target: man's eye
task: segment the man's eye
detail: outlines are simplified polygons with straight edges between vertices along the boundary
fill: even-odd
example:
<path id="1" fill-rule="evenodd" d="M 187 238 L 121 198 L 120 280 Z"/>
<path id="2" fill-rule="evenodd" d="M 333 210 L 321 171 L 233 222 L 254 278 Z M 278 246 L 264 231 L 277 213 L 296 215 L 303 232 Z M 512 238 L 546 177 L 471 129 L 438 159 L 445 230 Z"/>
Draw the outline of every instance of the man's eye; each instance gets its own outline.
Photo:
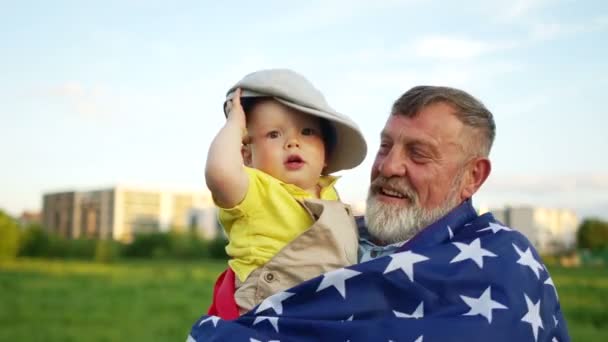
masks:
<path id="1" fill-rule="evenodd" d="M 267 137 L 273 139 L 275 139 L 279 137 L 280 135 L 281 134 L 277 131 L 271 131 L 267 133 Z"/>
<path id="2" fill-rule="evenodd" d="M 410 153 L 411 158 L 414 162 L 419 164 L 423 164 L 429 161 L 429 157 L 428 154 L 427 154 L 422 151 L 417 150 L 413 149 L 415 150 L 411 150 Z"/>
<path id="3" fill-rule="evenodd" d="M 313 135 L 315 135 L 316 132 L 315 129 L 311 128 L 305 128 L 303 129 L 302 130 L 302 134 L 306 136 Z"/>
<path id="4" fill-rule="evenodd" d="M 389 143 L 383 142 L 380 145 L 378 153 L 381 154 L 387 154 L 391 147 Z"/>

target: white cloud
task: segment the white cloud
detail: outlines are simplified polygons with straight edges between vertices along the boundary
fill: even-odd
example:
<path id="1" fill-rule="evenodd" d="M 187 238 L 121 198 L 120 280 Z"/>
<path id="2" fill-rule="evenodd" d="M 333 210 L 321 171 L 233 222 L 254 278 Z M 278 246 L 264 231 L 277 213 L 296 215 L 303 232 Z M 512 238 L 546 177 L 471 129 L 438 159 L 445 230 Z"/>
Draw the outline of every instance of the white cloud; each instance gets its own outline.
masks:
<path id="1" fill-rule="evenodd" d="M 555 22 L 551 23 L 536 23 L 532 26 L 531 37 L 532 40 L 550 40 L 559 38 L 564 36 L 601 31 L 608 28 L 608 16 L 604 16 L 600 17 L 597 17 L 584 23 L 566 24 L 562 22 L 558 23 Z"/>
<path id="2" fill-rule="evenodd" d="M 513 41 L 486 41 L 477 39 L 447 35 L 432 35 L 415 39 L 411 41 L 388 48 L 384 47 L 369 47 L 345 53 L 333 58 L 343 64 L 346 61 L 353 64 L 361 63 L 364 67 L 371 64 L 384 65 L 391 63 L 405 64 L 409 61 L 418 61 L 438 60 L 442 62 L 448 61 L 461 62 L 466 62 L 474 60 L 478 60 L 489 55 L 495 55 L 499 52 L 513 49 L 519 47 L 521 44 Z"/>
<path id="3" fill-rule="evenodd" d="M 532 30 L 531 34 L 531 38 L 535 40 L 548 40 L 553 39 L 562 34 L 567 30 L 563 24 L 554 23 L 550 24 L 544 23 L 546 24 L 535 24 Z"/>
<path id="4" fill-rule="evenodd" d="M 77 81 L 67 81 L 65 83 L 50 87 L 48 90 L 41 92 L 47 96 L 65 99 L 72 110 L 81 115 L 88 117 L 99 117 L 110 114 L 110 105 L 116 104 L 116 99 L 112 98 L 104 87 L 97 85 L 88 87 Z"/>
<path id="5" fill-rule="evenodd" d="M 546 4 L 550 2 L 546 0 L 515 0 L 517 1 L 512 1 L 510 5 L 505 12 L 506 15 L 510 17 L 520 17 L 529 13 L 532 11 L 542 7 Z"/>
<path id="6" fill-rule="evenodd" d="M 60 85 L 53 87 L 49 90 L 49 94 L 56 96 L 73 97 L 78 97 L 83 96 L 85 92 L 82 85 L 78 82 L 74 81 L 69 81 Z"/>
<path id="7" fill-rule="evenodd" d="M 360 92 L 376 89 L 383 90 L 393 90 L 404 91 L 411 86 L 423 84 L 432 85 L 437 85 L 468 88 L 487 82 L 501 75 L 510 73 L 522 69 L 521 65 L 515 63 L 502 61 L 494 62 L 467 61 L 463 62 L 458 61 L 432 64 L 423 68 L 410 69 L 388 69 L 370 70 L 364 71 L 356 70 L 345 76 L 345 81 L 350 84 L 357 84 Z"/>
<path id="8" fill-rule="evenodd" d="M 520 175 L 506 176 L 490 177 L 485 187 L 494 192 L 521 192 L 531 194 L 564 192 L 587 191 L 604 192 L 608 194 L 608 174 L 598 173 L 591 173 L 589 174 L 565 175 L 548 176 L 544 175 Z"/>
<path id="9" fill-rule="evenodd" d="M 357 84 L 365 88 L 375 88 L 379 87 L 384 88 L 389 88 L 402 87 L 409 84 L 415 84 L 422 76 L 419 72 L 412 70 L 400 70 L 391 72 L 382 70 L 376 71 L 364 71 L 356 70 L 348 74 L 345 81 L 349 84 Z"/>
<path id="10" fill-rule="evenodd" d="M 506 206 L 530 205 L 539 207 L 572 209 L 576 211 L 580 217 L 597 216 L 608 219 L 608 174 L 597 173 L 599 174 L 584 174 L 560 176 L 544 176 L 540 175 L 530 176 L 491 176 L 486 183 L 474 197 L 476 204 L 482 207 L 499 208 Z"/>
<path id="11" fill-rule="evenodd" d="M 514 42 L 504 41 L 485 41 L 468 38 L 464 38 L 449 36 L 439 36 L 430 36 L 422 38 L 414 42 L 414 51 L 417 56 L 427 58 L 466 60 L 475 59 L 485 55 L 515 48 L 520 44 Z"/>
<path id="12" fill-rule="evenodd" d="M 297 33 L 313 31 L 318 31 L 329 26 L 338 26 L 342 23 L 352 20 L 360 16 L 366 16 L 376 12 L 390 10 L 396 7 L 406 6 L 412 3 L 420 2 L 417 0 L 387 0 L 379 1 L 357 0 L 317 0 L 304 2 L 299 6 L 295 6 L 291 2 L 288 10 L 286 9 L 282 15 L 278 17 L 268 18 L 270 20 L 261 20 L 260 24 L 264 25 L 260 30 L 275 32 L 278 26 L 281 28 L 281 32 Z"/>
<path id="13" fill-rule="evenodd" d="M 500 2 L 495 10 L 497 11 L 499 18 L 509 20 L 516 20 L 530 15 L 534 12 L 555 2 L 557 2 L 553 0 L 517 0 L 511 1 Z"/>
<path id="14" fill-rule="evenodd" d="M 481 41 L 478 41 L 470 39 L 462 39 L 438 36 L 421 38 L 414 45 L 414 50 L 417 55 L 421 57 L 426 57 L 444 59 L 468 59 L 477 57 L 484 53 L 491 51 L 490 45 Z"/>

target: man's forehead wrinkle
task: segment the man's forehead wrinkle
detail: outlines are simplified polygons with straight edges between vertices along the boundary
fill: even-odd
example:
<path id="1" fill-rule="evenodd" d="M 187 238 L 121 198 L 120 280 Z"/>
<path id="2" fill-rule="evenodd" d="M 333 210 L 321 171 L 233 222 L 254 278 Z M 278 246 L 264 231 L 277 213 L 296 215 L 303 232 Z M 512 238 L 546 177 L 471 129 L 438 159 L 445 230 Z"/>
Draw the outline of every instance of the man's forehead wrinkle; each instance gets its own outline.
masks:
<path id="1" fill-rule="evenodd" d="M 441 139 L 434 135 L 430 133 L 424 132 L 417 128 L 409 129 L 409 133 L 407 129 L 402 129 L 395 127 L 391 127 L 392 125 L 388 124 L 381 133 L 381 138 L 390 139 L 391 141 L 405 145 L 410 144 L 418 144 L 427 145 L 431 147 L 436 148 L 441 145 Z M 415 136 L 411 135 L 415 132 Z"/>

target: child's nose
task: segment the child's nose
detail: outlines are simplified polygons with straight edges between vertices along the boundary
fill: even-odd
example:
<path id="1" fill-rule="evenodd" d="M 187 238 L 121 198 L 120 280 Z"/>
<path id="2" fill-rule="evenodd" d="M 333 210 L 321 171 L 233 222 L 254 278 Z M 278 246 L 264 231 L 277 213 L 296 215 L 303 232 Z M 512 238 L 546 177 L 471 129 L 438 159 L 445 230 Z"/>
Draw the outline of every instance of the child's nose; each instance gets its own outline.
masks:
<path id="1" fill-rule="evenodd" d="M 286 147 L 289 148 L 293 148 L 297 147 L 298 148 L 300 147 L 299 140 L 295 137 L 291 137 L 287 139 L 286 143 Z"/>

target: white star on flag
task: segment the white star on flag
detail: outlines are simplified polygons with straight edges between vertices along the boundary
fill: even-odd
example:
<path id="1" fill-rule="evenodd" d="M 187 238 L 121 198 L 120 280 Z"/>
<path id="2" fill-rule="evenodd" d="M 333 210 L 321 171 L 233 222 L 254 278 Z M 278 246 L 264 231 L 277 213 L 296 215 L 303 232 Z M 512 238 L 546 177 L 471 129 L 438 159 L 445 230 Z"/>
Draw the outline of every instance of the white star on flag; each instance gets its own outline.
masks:
<path id="1" fill-rule="evenodd" d="M 424 317 L 423 316 L 423 303 L 422 301 L 412 314 L 403 313 L 395 310 L 392 310 L 396 317 L 401 318 L 412 318 L 416 319 Z"/>
<path id="2" fill-rule="evenodd" d="M 486 230 L 491 230 L 494 234 L 502 230 L 507 231 L 512 231 L 514 230 L 510 228 L 493 222 L 490 222 L 488 226 L 488 227 L 481 229 L 477 232 L 488 231 Z"/>
<path id="3" fill-rule="evenodd" d="M 342 320 L 342 322 L 351 321 L 353 321 L 354 317 L 354 315 L 351 315 L 350 317 L 345 320 Z"/>
<path id="4" fill-rule="evenodd" d="M 521 321 L 529 323 L 531 325 L 534 337 L 536 342 L 538 335 L 538 328 L 543 328 L 542 321 L 540 315 L 540 298 L 536 304 L 535 304 L 530 300 L 526 294 L 524 294 L 528 312 L 522 317 Z"/>
<path id="5" fill-rule="evenodd" d="M 316 291 L 318 292 L 329 287 L 335 287 L 338 292 L 340 293 L 343 298 L 347 298 L 346 297 L 345 281 L 358 275 L 362 272 L 355 271 L 348 269 L 344 268 L 325 273 L 323 276 L 323 278 L 319 286 Z"/>
<path id="6" fill-rule="evenodd" d="M 216 327 L 218 322 L 220 319 L 220 317 L 214 316 L 212 315 L 205 319 L 200 322 L 199 325 L 200 326 L 204 323 L 208 321 L 212 321 L 212 322 L 215 328 Z"/>
<path id="7" fill-rule="evenodd" d="M 395 270 L 400 269 L 406 274 L 410 281 L 414 282 L 413 265 L 419 262 L 428 260 L 428 258 L 422 255 L 414 253 L 410 251 L 406 251 L 390 255 L 391 259 L 387 267 L 384 272 L 386 274 Z"/>
<path id="8" fill-rule="evenodd" d="M 254 313 L 257 314 L 270 308 L 274 310 L 277 315 L 281 315 L 283 310 L 282 302 L 288 298 L 296 294 L 287 292 L 286 292 L 280 292 L 266 298 L 258 307 Z"/>
<path id="9" fill-rule="evenodd" d="M 279 330 L 278 325 L 278 317 L 258 316 L 257 316 L 254 321 L 253 325 L 255 325 L 266 320 L 268 320 L 274 328 L 278 334 Z"/>
<path id="10" fill-rule="evenodd" d="M 452 230 L 450 226 L 448 224 L 447 228 L 449 236 L 449 239 L 452 240 L 454 235 Z"/>
<path id="11" fill-rule="evenodd" d="M 554 283 L 551 277 L 549 276 L 544 283 L 544 284 L 552 286 L 554 290 L 557 299 L 558 298 L 559 300 L 559 297 Z"/>
<path id="12" fill-rule="evenodd" d="M 541 264 L 535 259 L 531 252 L 531 249 L 528 247 L 525 252 L 523 252 L 516 246 L 518 245 L 513 244 L 513 246 L 518 254 L 519 254 L 520 258 L 517 262 L 518 263 L 522 265 L 527 266 L 534 272 L 538 279 L 539 278 L 540 278 L 539 274 L 539 270 L 543 270 L 543 268 Z"/>
<path id="13" fill-rule="evenodd" d="M 462 315 L 470 316 L 481 315 L 487 319 L 488 323 L 492 323 L 492 309 L 509 309 L 501 303 L 492 300 L 491 295 L 491 287 L 489 286 L 482 294 L 479 298 L 470 297 L 462 295 L 460 297 L 470 308 L 469 312 Z"/>
<path id="14" fill-rule="evenodd" d="M 558 324 L 558 320 L 555 315 L 553 315 L 553 318 L 556 328 Z"/>
<path id="15" fill-rule="evenodd" d="M 483 256 L 492 257 L 496 257 L 495 254 L 485 249 L 481 248 L 480 241 L 479 237 L 469 244 L 464 243 L 454 242 L 453 243 L 461 252 L 453 258 L 449 263 L 453 263 L 463 261 L 469 259 L 473 260 L 478 266 L 478 267 L 483 268 Z"/>

